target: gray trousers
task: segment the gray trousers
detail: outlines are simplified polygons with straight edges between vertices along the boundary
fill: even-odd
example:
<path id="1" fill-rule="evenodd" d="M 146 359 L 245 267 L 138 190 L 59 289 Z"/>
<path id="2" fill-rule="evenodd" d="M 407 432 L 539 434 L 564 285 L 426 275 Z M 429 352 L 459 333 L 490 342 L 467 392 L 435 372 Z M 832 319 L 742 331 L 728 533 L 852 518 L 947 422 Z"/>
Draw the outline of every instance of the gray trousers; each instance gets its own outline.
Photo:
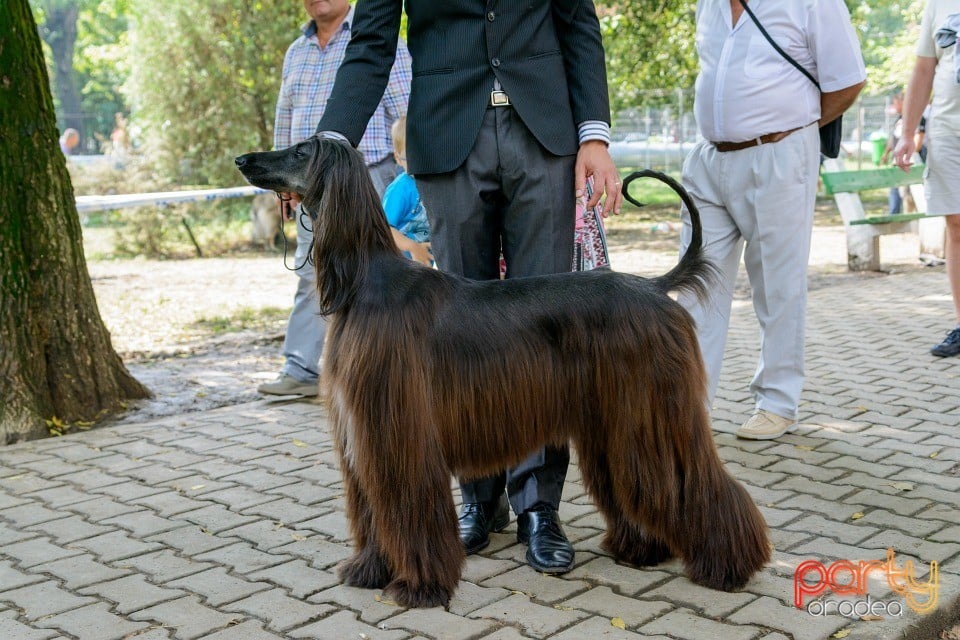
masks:
<path id="1" fill-rule="evenodd" d="M 308 214 L 298 207 L 294 219 L 297 233 L 297 246 L 295 254 L 295 262 L 298 281 L 292 310 L 289 317 L 282 352 L 285 362 L 280 372 L 306 383 L 315 383 L 318 379 L 327 323 L 320 312 L 314 265 L 310 253 L 313 239 L 312 222 Z M 397 174 L 397 166 L 392 155 L 375 164 L 368 167 L 372 179 L 381 198 L 386 188 Z"/>
<path id="2" fill-rule="evenodd" d="M 574 233 L 575 201 L 574 174 L 575 156 L 553 156 L 543 149 L 511 107 L 488 108 L 475 145 L 462 166 L 450 173 L 416 176 L 416 182 L 427 211 L 431 229 L 431 245 L 438 267 L 444 271 L 477 280 L 499 279 L 499 258 L 501 250 L 506 260 L 508 278 L 570 271 Z M 490 502 L 507 490 L 514 511 L 519 514 L 541 502 L 558 508 L 569 459 L 569 449 L 549 447 L 536 452 L 516 467 L 494 477 L 460 482 L 464 502 Z"/>

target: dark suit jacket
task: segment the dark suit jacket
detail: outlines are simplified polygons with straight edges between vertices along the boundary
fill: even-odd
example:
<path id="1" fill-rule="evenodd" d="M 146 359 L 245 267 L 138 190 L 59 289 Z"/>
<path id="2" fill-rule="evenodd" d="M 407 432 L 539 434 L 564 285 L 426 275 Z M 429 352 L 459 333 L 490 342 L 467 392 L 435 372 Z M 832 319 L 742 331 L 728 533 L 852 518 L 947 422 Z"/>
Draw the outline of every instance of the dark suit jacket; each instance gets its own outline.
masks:
<path id="1" fill-rule="evenodd" d="M 460 166 L 473 146 L 496 76 L 509 96 L 515 110 L 546 150 L 555 155 L 572 155 L 578 151 L 577 124 L 589 120 L 610 121 L 605 65 L 599 25 L 592 0 L 406 0 L 408 23 L 408 45 L 412 58 L 412 82 L 407 121 L 407 159 L 411 174 L 446 173 Z M 357 145 L 384 91 L 395 54 L 404 0 L 359 0 L 355 10 L 352 39 L 317 131 L 337 131 Z"/>

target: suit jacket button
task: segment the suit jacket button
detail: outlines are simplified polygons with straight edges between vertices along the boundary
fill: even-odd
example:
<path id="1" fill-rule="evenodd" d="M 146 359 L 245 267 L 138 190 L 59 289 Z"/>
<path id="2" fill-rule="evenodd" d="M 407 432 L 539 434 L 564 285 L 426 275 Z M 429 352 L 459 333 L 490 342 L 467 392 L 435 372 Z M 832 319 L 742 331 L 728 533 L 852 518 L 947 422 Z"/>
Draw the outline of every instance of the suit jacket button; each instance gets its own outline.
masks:
<path id="1" fill-rule="evenodd" d="M 492 22 L 496 19 L 494 18 L 496 17 L 495 12 L 491 11 L 489 12 L 488 12 L 486 16 L 488 21 Z"/>
<path id="2" fill-rule="evenodd" d="M 496 68 L 500 66 L 501 62 L 499 58 L 495 57 L 491 60 L 491 62 L 492 66 Z"/>

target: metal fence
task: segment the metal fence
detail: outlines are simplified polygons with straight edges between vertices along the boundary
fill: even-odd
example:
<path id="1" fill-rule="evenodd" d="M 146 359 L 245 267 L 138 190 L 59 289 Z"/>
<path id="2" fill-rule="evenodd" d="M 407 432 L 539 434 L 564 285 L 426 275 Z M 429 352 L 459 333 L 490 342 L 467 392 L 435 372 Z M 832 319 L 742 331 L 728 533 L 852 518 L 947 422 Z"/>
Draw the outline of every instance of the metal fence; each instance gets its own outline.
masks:
<path id="1" fill-rule="evenodd" d="M 619 167 L 644 167 L 667 171 L 679 171 L 685 156 L 700 138 L 693 110 L 693 89 L 678 89 L 672 92 L 652 91 L 644 95 L 637 106 L 616 114 L 610 151 Z M 890 97 L 861 97 L 844 116 L 843 125 L 844 150 L 849 156 L 848 161 L 862 165 L 872 162 L 873 145 L 871 136 L 876 133 L 887 134 L 897 116 L 889 112 Z"/>
<path id="2" fill-rule="evenodd" d="M 614 119 L 611 153 L 619 167 L 646 167 L 669 171 L 679 171 L 686 153 L 700 139 L 693 109 L 694 93 L 692 89 L 648 91 L 642 94 L 636 106 L 617 113 Z M 869 162 L 871 155 L 871 133 L 889 131 L 895 117 L 886 110 L 891 100 L 887 97 L 862 97 L 844 116 L 843 136 L 844 146 L 854 162 Z M 109 131 L 112 124 L 104 122 L 102 116 L 78 114 L 86 126 L 78 154 L 100 154 L 109 148 Z"/>

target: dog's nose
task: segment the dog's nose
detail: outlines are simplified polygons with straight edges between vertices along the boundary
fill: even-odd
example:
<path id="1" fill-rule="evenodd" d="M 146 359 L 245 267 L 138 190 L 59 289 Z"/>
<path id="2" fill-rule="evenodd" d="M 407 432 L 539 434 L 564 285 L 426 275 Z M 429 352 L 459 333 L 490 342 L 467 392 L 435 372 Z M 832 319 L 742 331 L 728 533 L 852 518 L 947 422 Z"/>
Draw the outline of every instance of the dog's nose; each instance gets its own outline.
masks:
<path id="1" fill-rule="evenodd" d="M 247 162 L 246 155 L 240 155 L 242 156 L 237 156 L 235 159 L 235 163 L 237 167 L 243 167 L 246 163 Z"/>

